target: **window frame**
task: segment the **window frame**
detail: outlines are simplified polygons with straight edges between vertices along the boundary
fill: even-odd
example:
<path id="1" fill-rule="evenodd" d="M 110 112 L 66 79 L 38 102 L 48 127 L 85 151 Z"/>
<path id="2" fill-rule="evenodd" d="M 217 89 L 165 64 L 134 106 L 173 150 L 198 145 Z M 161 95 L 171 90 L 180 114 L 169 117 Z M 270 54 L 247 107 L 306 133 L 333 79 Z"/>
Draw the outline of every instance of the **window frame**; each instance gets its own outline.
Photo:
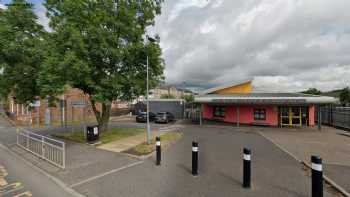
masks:
<path id="1" fill-rule="evenodd" d="M 254 108 L 253 113 L 254 121 L 266 121 L 267 116 L 266 109 L 264 108 Z"/>
<path id="2" fill-rule="evenodd" d="M 226 112 L 226 107 L 224 106 L 214 106 L 213 109 L 213 117 L 216 118 L 225 118 Z M 219 116 L 217 113 L 219 110 Z"/>

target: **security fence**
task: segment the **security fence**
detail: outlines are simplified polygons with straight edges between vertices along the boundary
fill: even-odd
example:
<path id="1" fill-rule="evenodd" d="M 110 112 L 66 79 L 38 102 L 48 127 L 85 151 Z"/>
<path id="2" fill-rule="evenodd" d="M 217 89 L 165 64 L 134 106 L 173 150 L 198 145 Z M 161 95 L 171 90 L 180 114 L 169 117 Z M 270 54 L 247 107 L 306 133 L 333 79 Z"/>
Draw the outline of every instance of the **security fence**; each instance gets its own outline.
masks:
<path id="1" fill-rule="evenodd" d="M 321 112 L 321 116 L 322 124 L 341 128 L 350 129 L 350 107 L 329 106 L 328 106 L 324 106 L 320 108 Z M 315 112 L 316 116 L 315 120 L 317 120 L 317 112 L 316 114 Z"/>
<path id="2" fill-rule="evenodd" d="M 17 145 L 22 148 L 43 159 L 59 167 L 64 169 L 65 167 L 65 143 L 54 139 L 37 134 L 27 131 L 17 131 Z"/>

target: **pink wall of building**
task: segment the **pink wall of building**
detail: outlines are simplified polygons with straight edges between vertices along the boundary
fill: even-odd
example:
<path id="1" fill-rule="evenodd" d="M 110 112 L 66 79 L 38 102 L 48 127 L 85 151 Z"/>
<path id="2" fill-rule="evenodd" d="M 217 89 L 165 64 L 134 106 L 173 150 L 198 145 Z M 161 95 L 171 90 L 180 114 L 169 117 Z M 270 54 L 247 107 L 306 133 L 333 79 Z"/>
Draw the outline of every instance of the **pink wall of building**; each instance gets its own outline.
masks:
<path id="1" fill-rule="evenodd" d="M 315 107 L 316 106 L 312 105 L 310 106 L 309 107 L 309 126 L 314 126 L 315 124 Z"/>
<path id="2" fill-rule="evenodd" d="M 203 118 L 208 119 L 212 119 L 213 117 L 213 107 L 206 104 L 204 104 L 203 107 Z"/>
<path id="3" fill-rule="evenodd" d="M 243 124 L 249 124 L 258 123 L 265 124 L 273 126 L 278 126 L 278 108 L 275 106 L 240 106 L 239 109 L 239 122 Z M 207 104 L 203 104 L 203 118 L 208 119 L 214 119 L 221 120 L 225 122 L 236 123 L 237 121 L 237 111 L 236 106 L 226 106 L 225 114 L 225 118 L 221 118 L 213 117 L 213 106 Z M 254 120 L 254 110 L 255 108 L 264 109 L 266 110 L 266 120 Z"/>

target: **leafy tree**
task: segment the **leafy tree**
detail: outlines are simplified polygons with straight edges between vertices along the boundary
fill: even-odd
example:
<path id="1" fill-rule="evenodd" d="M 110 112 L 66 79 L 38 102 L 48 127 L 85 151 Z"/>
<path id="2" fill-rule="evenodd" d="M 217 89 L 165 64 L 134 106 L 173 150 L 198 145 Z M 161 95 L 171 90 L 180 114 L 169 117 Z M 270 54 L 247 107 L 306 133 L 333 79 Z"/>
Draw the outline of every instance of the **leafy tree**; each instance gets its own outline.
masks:
<path id="1" fill-rule="evenodd" d="M 149 56 L 149 63 L 150 83 L 151 87 L 155 86 L 163 77 L 164 64 L 161 58 L 161 51 L 158 37 L 156 42 L 146 42 L 146 28 L 154 24 L 155 15 L 160 14 L 162 0 L 102 0 L 98 1 L 86 0 L 63 1 L 59 0 L 47 0 L 44 4 L 48 11 L 47 15 L 50 19 L 50 26 L 53 31 L 50 36 L 51 50 L 45 62 L 39 81 L 45 93 L 52 94 L 62 92 L 62 84 L 67 84 L 74 88 L 78 88 L 88 95 L 101 131 L 107 130 L 108 126 L 112 101 L 118 99 L 130 99 L 145 93 L 146 85 L 146 56 Z M 100 109 L 98 103 L 102 104 Z"/>
<path id="2" fill-rule="evenodd" d="M 36 23 L 37 17 L 33 12 L 33 6 L 25 1 L 23 0 L 13 0 L 6 10 L 0 10 L 0 87 L 1 85 L 0 93 L 2 97 L 6 97 L 10 94 L 15 97 L 18 103 L 23 103 L 34 100 L 40 93 L 40 87 L 37 85 L 38 71 L 43 59 L 43 49 L 45 33 L 42 26 Z"/>
<path id="3" fill-rule="evenodd" d="M 192 95 L 184 95 L 182 98 L 187 102 L 193 102 L 195 98 L 194 95 L 190 94 Z"/>
<path id="4" fill-rule="evenodd" d="M 162 99 L 175 99 L 176 97 L 174 95 L 170 94 L 164 94 L 159 97 Z"/>
<path id="5" fill-rule="evenodd" d="M 349 103 L 350 103 L 350 91 L 349 87 L 345 87 L 347 88 L 342 89 L 339 96 L 341 98 L 339 98 L 342 105 L 344 106 Z"/>
<path id="6" fill-rule="evenodd" d="M 315 88 L 309 88 L 308 90 L 301 92 L 305 94 L 317 95 L 321 95 L 323 93 L 321 91 Z"/>

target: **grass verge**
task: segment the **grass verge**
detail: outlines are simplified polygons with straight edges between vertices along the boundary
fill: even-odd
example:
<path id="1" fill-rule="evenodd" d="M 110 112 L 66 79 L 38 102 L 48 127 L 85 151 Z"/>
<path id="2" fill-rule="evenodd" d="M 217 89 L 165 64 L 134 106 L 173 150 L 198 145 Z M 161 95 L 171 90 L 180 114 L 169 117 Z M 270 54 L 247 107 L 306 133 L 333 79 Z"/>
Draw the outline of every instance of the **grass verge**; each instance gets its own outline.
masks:
<path id="1" fill-rule="evenodd" d="M 128 150 L 124 151 L 126 153 L 135 155 L 140 156 L 149 154 L 154 151 L 155 151 L 155 139 L 152 139 L 151 143 L 149 144 L 148 144 L 145 142 L 138 145 Z M 162 147 L 166 147 L 183 137 L 183 133 L 179 132 L 165 132 L 167 133 L 163 133 L 160 135 Z"/>
<path id="2" fill-rule="evenodd" d="M 104 144 L 124 138 L 139 134 L 147 131 L 144 130 L 146 129 L 134 128 L 111 128 L 106 131 L 101 133 L 100 134 L 99 139 L 101 142 L 101 144 Z M 81 131 L 69 132 L 53 135 L 56 137 L 81 143 L 85 143 L 86 141 L 85 135 L 83 130 Z"/>

